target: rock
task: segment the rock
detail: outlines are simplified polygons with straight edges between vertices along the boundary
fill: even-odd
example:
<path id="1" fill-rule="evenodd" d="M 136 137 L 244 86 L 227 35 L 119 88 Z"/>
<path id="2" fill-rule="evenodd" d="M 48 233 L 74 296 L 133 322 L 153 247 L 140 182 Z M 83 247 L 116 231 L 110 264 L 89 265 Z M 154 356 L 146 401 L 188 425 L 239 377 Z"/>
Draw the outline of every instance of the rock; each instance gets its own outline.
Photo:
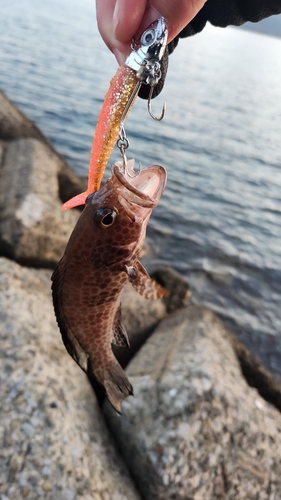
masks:
<path id="1" fill-rule="evenodd" d="M 130 349 L 119 347 L 113 347 L 114 352 L 122 367 L 126 366 L 130 360 L 144 343 L 161 320 L 170 312 L 180 308 L 186 306 L 191 296 L 191 292 L 188 284 L 176 271 L 169 267 L 165 267 L 154 270 L 151 274 L 151 277 L 169 291 L 170 295 L 162 300 L 150 301 L 140 296 L 129 283 L 125 288 L 122 295 L 122 322 L 126 329 L 130 342 Z"/>
<path id="2" fill-rule="evenodd" d="M 4 147 L 3 143 L 0 142 L 0 167 L 1 165 L 4 151 Z"/>
<path id="3" fill-rule="evenodd" d="M 261 396 L 267 401 L 276 407 L 281 412 L 281 385 L 267 369 L 262 364 L 256 356 L 243 344 L 239 340 L 233 333 L 227 331 L 229 340 L 232 346 L 240 365 L 243 374 L 249 385 L 256 388 Z"/>
<path id="4" fill-rule="evenodd" d="M 183 307 L 186 307 L 191 297 L 191 291 L 189 285 L 182 277 L 179 273 L 170 267 L 163 267 L 158 269 L 157 269 L 150 273 L 151 277 L 167 290 L 169 290 L 170 294 L 165 300 L 166 308 L 168 313 L 172 312 Z"/>
<path id="5" fill-rule="evenodd" d="M 36 139 L 44 144 L 48 150 L 56 156 L 57 173 L 59 181 L 59 192 L 61 199 L 63 202 L 85 190 L 85 182 L 75 175 L 71 168 L 63 158 L 61 155 L 59 155 L 52 145 L 35 124 L 30 120 L 12 103 L 2 91 L 0 91 L 0 140 L 9 141 L 16 140 L 22 138 L 32 138 Z"/>
<path id="6" fill-rule="evenodd" d="M 105 402 L 104 409 L 106 418 L 140 490 L 146 500 L 159 499 L 230 500 L 281 499 L 281 415 L 277 410 L 260 397 L 256 390 L 250 387 L 242 376 L 240 366 L 234 352 L 226 330 L 216 316 L 205 308 L 191 306 L 162 321 L 156 330 L 128 366 L 127 373 L 134 388 L 135 396 L 127 399 L 122 406 L 122 418 L 118 417 Z"/>
<path id="7" fill-rule="evenodd" d="M 130 360 L 144 343 L 157 325 L 167 314 L 164 300 L 147 300 L 136 292 L 129 282 L 122 294 L 121 306 L 122 322 L 127 332 L 130 343 L 130 348 L 119 347 L 113 346 L 114 353 L 120 363 L 123 367 L 127 365 Z"/>
<path id="8" fill-rule="evenodd" d="M 65 161 L 60 163 L 58 172 L 59 192 L 60 199 L 63 203 L 69 200 L 69 199 L 86 190 L 87 186 L 87 178 L 79 178 L 71 169 Z"/>
<path id="9" fill-rule="evenodd" d="M 62 212 L 61 207 L 61 202 L 58 195 L 58 182 L 57 175 L 58 161 L 57 156 L 53 154 L 47 146 L 35 139 L 20 139 L 9 143 L 6 149 L 0 175 L 0 248 L 3 253 L 19 262 L 38 267 L 53 267 L 61 257 L 70 235 L 79 215 L 77 210 Z"/>
<path id="10" fill-rule="evenodd" d="M 5 92 L 0 91 L 0 139 L 4 140 L 9 141 L 21 138 L 35 138 L 43 142 L 47 141 L 46 139 L 38 127 L 35 126 L 33 122 L 24 115 L 8 98 L 4 93 Z"/>
<path id="11" fill-rule="evenodd" d="M 1 405 L 0 410 L 0 498 L 12 500 L 23 498 L 30 500 L 108 500 L 141 500 L 113 444 L 92 390 L 84 374 L 65 351 L 55 320 L 51 302 L 49 271 L 24 268 L 4 258 L 0 258 L 0 355 L 1 359 L 0 388 Z"/>

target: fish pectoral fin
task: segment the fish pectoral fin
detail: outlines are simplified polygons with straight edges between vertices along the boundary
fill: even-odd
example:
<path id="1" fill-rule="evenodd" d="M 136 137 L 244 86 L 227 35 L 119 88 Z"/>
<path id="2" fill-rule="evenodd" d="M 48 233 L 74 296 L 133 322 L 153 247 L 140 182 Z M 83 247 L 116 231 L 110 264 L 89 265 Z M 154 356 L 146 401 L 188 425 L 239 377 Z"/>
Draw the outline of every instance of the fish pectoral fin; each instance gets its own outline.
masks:
<path id="1" fill-rule="evenodd" d="M 147 299 L 151 300 L 155 300 L 169 295 L 169 291 L 166 290 L 160 285 L 151 279 L 149 275 L 145 269 L 138 260 L 134 266 L 130 267 L 126 266 L 126 271 L 128 275 L 130 282 L 137 292 L 141 295 Z"/>
<path id="2" fill-rule="evenodd" d="M 112 334 L 112 343 L 117 346 L 120 347 L 130 347 L 130 345 L 127 333 L 124 327 L 121 322 L 121 307 L 120 305 L 117 311 L 116 315 L 115 322 Z"/>

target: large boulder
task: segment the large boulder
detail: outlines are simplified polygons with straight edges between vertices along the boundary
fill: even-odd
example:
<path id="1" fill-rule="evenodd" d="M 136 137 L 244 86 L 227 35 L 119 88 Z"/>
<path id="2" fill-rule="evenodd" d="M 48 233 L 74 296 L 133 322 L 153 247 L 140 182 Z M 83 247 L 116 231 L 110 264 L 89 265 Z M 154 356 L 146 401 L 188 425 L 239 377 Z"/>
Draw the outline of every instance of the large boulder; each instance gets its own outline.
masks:
<path id="1" fill-rule="evenodd" d="M 0 140 L 8 141 L 15 140 L 22 138 L 33 138 L 38 140 L 44 144 L 56 157 L 57 173 L 59 181 L 59 193 L 62 201 L 66 201 L 70 198 L 84 191 L 85 183 L 73 172 L 71 168 L 59 153 L 56 151 L 51 143 L 34 123 L 24 115 L 6 95 L 0 90 Z"/>
<path id="2" fill-rule="evenodd" d="M 123 367 L 127 365 L 130 360 L 145 342 L 154 329 L 167 314 L 164 300 L 148 300 L 138 294 L 129 282 L 123 290 L 121 301 L 121 308 L 122 322 L 127 332 L 130 344 L 130 348 L 128 348 L 113 346 L 114 353 L 120 363 Z"/>
<path id="3" fill-rule="evenodd" d="M 11 142 L 7 145 L 0 173 L 0 248 L 3 253 L 19 262 L 38 267 L 53 267 L 61 257 L 72 230 L 80 213 L 76 210 L 62 212 L 57 175 L 58 163 L 58 157 L 43 143 L 35 139 L 20 139 Z"/>
<path id="4" fill-rule="evenodd" d="M 14 103 L 0 90 L 0 139 L 7 141 L 13 140 L 21 138 L 29 138 L 33 137 L 45 143 L 46 139 L 38 127 L 20 111 Z"/>
<path id="5" fill-rule="evenodd" d="M 250 388 L 243 376 L 227 332 L 219 319 L 207 309 L 197 306 L 191 306 L 186 309 L 173 314 L 163 321 L 128 366 L 127 373 L 134 388 L 134 397 L 129 398 L 122 404 L 122 418 L 118 417 L 107 403 L 103 406 L 106 418 L 140 490 L 146 500 L 190 499 L 199 500 L 254 500 L 281 499 L 281 414 L 261 397 L 256 389 Z"/>
<path id="6" fill-rule="evenodd" d="M 24 498 L 31 500 L 141 500 L 113 444 L 92 390 L 85 375 L 65 351 L 55 320 L 50 295 L 50 271 L 24 268 L 4 258 L 0 258 L 0 355 L 1 361 L 0 384 L 0 500 L 18 500 Z"/>
<path id="7" fill-rule="evenodd" d="M 189 302 L 191 295 L 190 289 L 188 283 L 174 270 L 170 267 L 163 267 L 155 270 L 151 273 L 151 277 L 169 291 L 169 296 L 159 300 L 155 300 L 151 301 L 144 298 L 137 293 L 130 284 L 125 287 L 122 296 L 122 321 L 127 331 L 130 343 L 130 349 L 125 349 L 121 347 L 112 347 L 117 358 L 123 367 L 127 365 L 129 361 L 146 341 L 149 336 L 162 319 L 170 312 L 181 308 Z"/>
<path id="8" fill-rule="evenodd" d="M 150 273 L 151 277 L 161 285 L 165 289 L 169 290 L 169 295 L 165 299 L 166 308 L 168 313 L 170 313 L 187 306 L 191 298 L 191 290 L 187 282 L 177 271 L 172 268 L 168 266 L 164 266 L 154 270 Z"/>

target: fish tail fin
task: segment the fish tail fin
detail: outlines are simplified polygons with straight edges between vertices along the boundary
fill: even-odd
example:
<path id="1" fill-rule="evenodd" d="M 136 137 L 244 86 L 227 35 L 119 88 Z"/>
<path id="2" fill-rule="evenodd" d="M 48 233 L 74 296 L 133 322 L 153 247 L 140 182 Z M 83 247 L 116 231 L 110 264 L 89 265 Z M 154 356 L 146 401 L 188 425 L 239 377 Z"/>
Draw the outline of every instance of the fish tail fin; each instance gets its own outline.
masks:
<path id="1" fill-rule="evenodd" d="M 133 395 L 133 388 L 128 379 L 127 376 L 116 359 L 114 358 L 107 367 L 104 371 L 102 384 L 105 390 L 107 397 L 114 408 L 121 415 L 121 404 L 124 399 L 130 395 Z"/>
<path id="2" fill-rule="evenodd" d="M 83 205 L 86 203 L 86 199 L 90 193 L 91 192 L 87 190 L 87 191 L 73 197 L 62 205 L 62 210 L 64 210 L 64 211 L 78 206 Z"/>

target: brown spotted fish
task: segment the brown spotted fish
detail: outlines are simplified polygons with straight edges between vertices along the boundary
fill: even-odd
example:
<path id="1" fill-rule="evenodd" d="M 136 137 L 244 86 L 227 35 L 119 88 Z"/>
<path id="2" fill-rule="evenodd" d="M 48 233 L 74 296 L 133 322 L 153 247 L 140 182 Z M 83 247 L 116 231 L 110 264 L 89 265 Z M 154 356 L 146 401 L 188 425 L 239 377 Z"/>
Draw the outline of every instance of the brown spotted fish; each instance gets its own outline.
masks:
<path id="1" fill-rule="evenodd" d="M 138 176 L 133 177 L 132 172 L 134 161 L 130 160 L 125 174 L 122 161 L 116 163 L 111 177 L 100 190 L 89 195 L 86 201 L 86 205 L 73 231 L 62 258 L 52 276 L 53 303 L 57 320 L 67 351 L 85 372 L 92 372 L 104 390 L 110 402 L 117 411 L 121 413 L 121 403 L 128 395 L 133 394 L 133 389 L 125 373 L 113 354 L 111 344 L 119 346 L 129 346 L 127 334 L 121 323 L 120 297 L 125 284 L 129 281 L 140 294 L 148 299 L 157 299 L 169 294 L 164 289 L 150 278 L 138 259 L 144 241 L 147 224 L 153 208 L 158 204 L 166 183 L 166 172 L 163 167 L 154 165 L 141 171 Z"/>

